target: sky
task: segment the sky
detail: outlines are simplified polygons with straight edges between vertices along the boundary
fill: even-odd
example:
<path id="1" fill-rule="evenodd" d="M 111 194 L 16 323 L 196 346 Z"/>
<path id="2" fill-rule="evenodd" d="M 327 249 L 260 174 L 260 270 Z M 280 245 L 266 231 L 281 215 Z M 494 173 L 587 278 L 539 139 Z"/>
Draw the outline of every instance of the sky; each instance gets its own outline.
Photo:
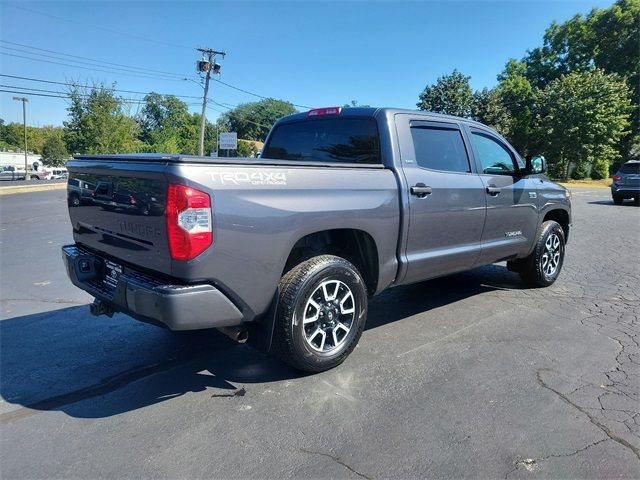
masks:
<path id="1" fill-rule="evenodd" d="M 128 100 L 129 113 L 135 114 L 146 91 L 183 95 L 192 112 L 200 112 L 202 91 L 194 64 L 200 57 L 197 46 L 226 52 L 218 79 L 249 94 L 214 81 L 209 96 L 214 101 L 206 116 L 213 120 L 230 107 L 261 99 L 250 93 L 290 101 L 301 111 L 311 107 L 344 105 L 352 100 L 374 106 L 414 108 L 423 87 L 456 68 L 470 77 L 473 89 L 495 86 L 496 78 L 509 58 L 522 58 L 527 50 L 541 45 L 544 31 L 552 21 L 563 22 L 578 13 L 586 14 L 594 7 L 608 8 L 613 0 L 501 1 L 284 1 L 78 1 L 0 1 L 0 74 L 57 82 L 99 83 L 141 93 L 118 93 Z M 61 125 L 66 118 L 67 99 L 32 95 L 36 93 L 55 95 L 67 91 L 68 86 L 0 76 L 0 89 L 32 93 L 26 94 L 0 92 L 0 117 L 6 122 L 22 122 L 22 104 L 11 97 L 28 96 L 27 123 L 34 126 Z"/>

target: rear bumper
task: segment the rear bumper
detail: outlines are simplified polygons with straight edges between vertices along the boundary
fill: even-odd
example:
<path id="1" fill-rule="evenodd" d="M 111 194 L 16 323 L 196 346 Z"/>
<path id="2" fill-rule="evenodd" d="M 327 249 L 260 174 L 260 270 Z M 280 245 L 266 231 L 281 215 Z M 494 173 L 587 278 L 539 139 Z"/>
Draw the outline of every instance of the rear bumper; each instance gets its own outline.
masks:
<path id="1" fill-rule="evenodd" d="M 616 195 L 626 197 L 628 198 L 633 197 L 640 195 L 640 186 L 635 186 L 623 185 L 611 184 L 611 191 L 612 195 Z"/>
<path id="2" fill-rule="evenodd" d="M 89 293 L 116 311 L 125 313 L 141 321 L 167 327 L 172 330 L 190 330 L 242 325 L 243 316 L 234 304 L 221 292 L 210 284 L 186 285 L 175 285 L 125 267 L 113 286 L 104 282 L 105 259 L 77 245 L 62 246 L 62 255 L 68 275 L 73 284 Z"/>

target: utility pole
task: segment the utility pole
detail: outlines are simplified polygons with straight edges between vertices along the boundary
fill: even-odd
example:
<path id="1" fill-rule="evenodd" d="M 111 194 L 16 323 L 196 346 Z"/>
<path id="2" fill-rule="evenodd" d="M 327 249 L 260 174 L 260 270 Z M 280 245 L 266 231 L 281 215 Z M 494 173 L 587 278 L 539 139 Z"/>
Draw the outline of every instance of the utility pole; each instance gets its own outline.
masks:
<path id="1" fill-rule="evenodd" d="M 197 68 L 199 73 L 206 72 L 203 101 L 200 130 L 198 150 L 200 156 L 204 155 L 204 140 L 206 120 L 206 112 L 207 100 L 211 70 L 215 74 L 219 74 L 221 66 L 214 61 L 216 55 L 226 56 L 224 51 L 216 51 L 211 49 L 201 48 L 196 49 L 203 53 L 203 60 L 197 62 Z"/>
<path id="2" fill-rule="evenodd" d="M 28 102 L 28 98 L 24 97 L 13 97 L 13 100 L 21 101 L 23 105 L 23 114 L 24 136 L 24 148 L 25 170 L 25 180 L 30 180 L 30 176 L 28 172 L 28 164 L 27 141 L 27 136 L 26 113 L 26 103 Z"/>

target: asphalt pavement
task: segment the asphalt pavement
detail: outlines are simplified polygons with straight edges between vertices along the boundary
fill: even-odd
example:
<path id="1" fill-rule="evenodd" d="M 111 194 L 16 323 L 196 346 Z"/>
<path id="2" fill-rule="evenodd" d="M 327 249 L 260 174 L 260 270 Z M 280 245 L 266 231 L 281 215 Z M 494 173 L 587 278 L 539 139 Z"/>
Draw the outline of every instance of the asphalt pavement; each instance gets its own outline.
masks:
<path id="1" fill-rule="evenodd" d="M 367 327 L 357 348 L 341 367 L 321 374 L 303 375 L 248 346 L 236 344 L 216 332 L 174 333 L 134 321 L 126 316 L 91 318 L 87 304 L 92 300 L 66 279 L 59 246 L 72 241 L 64 190 L 2 196 L 0 200 L 0 473 L 3 478 L 478 478 L 636 478 L 640 476 L 640 265 L 638 258 L 640 208 L 631 205 L 614 206 L 607 189 L 575 188 L 573 199 L 574 222 L 560 279 L 549 289 L 525 289 L 518 276 L 497 265 L 385 292 L 371 302 Z"/>

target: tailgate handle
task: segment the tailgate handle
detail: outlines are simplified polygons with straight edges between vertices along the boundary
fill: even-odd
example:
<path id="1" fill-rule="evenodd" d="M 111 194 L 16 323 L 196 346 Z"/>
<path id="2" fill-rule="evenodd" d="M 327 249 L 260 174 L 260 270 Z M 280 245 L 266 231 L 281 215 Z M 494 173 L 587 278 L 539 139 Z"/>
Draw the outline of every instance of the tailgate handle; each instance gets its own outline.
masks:
<path id="1" fill-rule="evenodd" d="M 424 198 L 432 193 L 432 187 L 424 185 L 423 183 L 418 183 L 410 188 L 410 193 L 413 195 L 417 196 L 419 198 Z"/>

